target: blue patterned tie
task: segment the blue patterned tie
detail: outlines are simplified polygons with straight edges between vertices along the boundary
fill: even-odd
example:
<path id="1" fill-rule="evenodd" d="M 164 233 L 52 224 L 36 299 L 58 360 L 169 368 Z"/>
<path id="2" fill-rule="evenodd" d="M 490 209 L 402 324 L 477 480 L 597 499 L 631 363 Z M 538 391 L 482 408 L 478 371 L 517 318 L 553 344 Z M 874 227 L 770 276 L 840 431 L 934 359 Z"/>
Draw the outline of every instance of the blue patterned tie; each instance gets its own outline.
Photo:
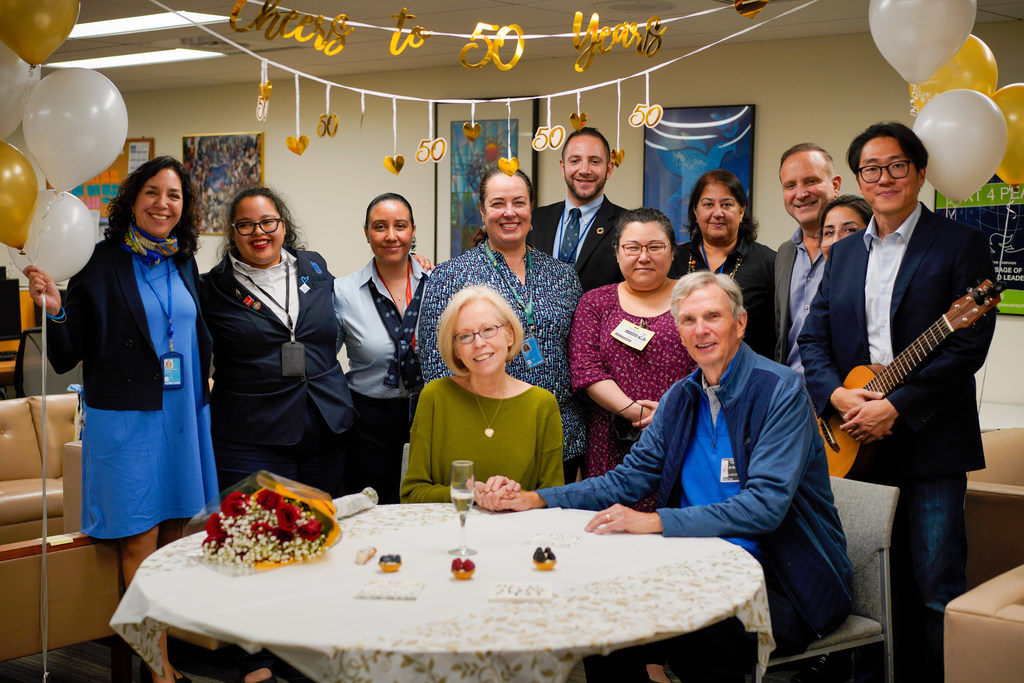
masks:
<path id="1" fill-rule="evenodd" d="M 579 236 L 581 212 L 580 208 L 572 208 L 569 213 L 569 218 L 564 228 L 559 253 L 559 259 L 567 263 L 573 263 L 575 259 L 575 250 Z"/>

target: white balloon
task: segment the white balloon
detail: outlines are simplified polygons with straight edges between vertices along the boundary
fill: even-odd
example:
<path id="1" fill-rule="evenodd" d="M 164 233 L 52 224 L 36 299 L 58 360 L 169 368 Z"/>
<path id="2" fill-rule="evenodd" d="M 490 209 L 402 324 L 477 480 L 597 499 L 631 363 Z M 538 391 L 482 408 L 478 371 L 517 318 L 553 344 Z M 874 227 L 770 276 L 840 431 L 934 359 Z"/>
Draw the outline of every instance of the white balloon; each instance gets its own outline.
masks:
<path id="1" fill-rule="evenodd" d="M 868 12 L 870 30 L 878 50 L 891 66 L 908 82 L 923 83 L 957 54 L 966 41 L 973 28 L 976 14 L 976 0 L 870 0 Z"/>
<path id="2" fill-rule="evenodd" d="M 52 190 L 43 190 L 38 193 L 34 218 L 24 250 L 8 247 L 10 257 L 20 272 L 30 265 L 36 265 L 58 283 L 78 273 L 89 261 L 96 243 L 97 220 L 81 200 L 69 193 Z"/>
<path id="3" fill-rule="evenodd" d="M 4 44 L 0 41 L 0 92 L 5 93 L 0 101 L 0 138 L 7 138 L 15 131 L 21 122 L 25 112 L 27 96 L 32 87 L 39 82 L 40 68 L 33 69 Z"/>
<path id="4" fill-rule="evenodd" d="M 962 201 L 968 198 L 993 176 L 1005 153 L 1008 136 L 1006 122 L 998 106 L 987 96 L 974 90 L 956 89 L 937 95 L 922 108 L 917 117 L 913 129 L 930 153 L 926 177 L 936 189 L 955 201 Z"/>
<path id="5" fill-rule="evenodd" d="M 103 75 L 88 69 L 62 69 L 48 75 L 30 92 L 23 127 L 27 146 L 52 186 L 61 190 L 71 189 L 103 172 L 114 162 L 123 149 L 128 129 L 128 118 L 125 103 L 117 88 Z"/>

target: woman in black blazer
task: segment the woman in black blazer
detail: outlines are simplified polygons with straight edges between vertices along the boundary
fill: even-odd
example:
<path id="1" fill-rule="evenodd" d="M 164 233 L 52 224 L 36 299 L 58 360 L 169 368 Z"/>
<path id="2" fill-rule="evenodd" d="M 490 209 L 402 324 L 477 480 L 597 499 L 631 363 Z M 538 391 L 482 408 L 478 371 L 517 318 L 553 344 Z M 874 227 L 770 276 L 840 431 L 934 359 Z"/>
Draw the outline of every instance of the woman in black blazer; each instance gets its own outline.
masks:
<path id="1" fill-rule="evenodd" d="M 219 495 L 211 441 L 208 386 L 211 340 L 198 309 L 198 272 L 193 255 L 197 247 L 197 202 L 188 174 L 179 161 L 163 155 L 142 165 L 127 177 L 109 207 L 109 224 L 85 268 L 71 279 L 64 308 L 54 282 L 35 266 L 26 269 L 31 295 L 37 302 L 45 291 L 49 330 L 48 357 L 57 372 L 67 372 L 81 361 L 84 375 L 85 423 L 83 434 L 83 472 L 82 531 L 98 538 L 119 539 L 125 583 L 130 583 L 141 562 L 160 546 L 181 536 L 182 523 Z M 164 657 L 165 682 L 186 680 L 171 668 Z"/>
<path id="2" fill-rule="evenodd" d="M 237 194 L 228 209 L 229 234 L 224 244 L 222 260 L 201 279 L 200 291 L 203 313 L 213 338 L 215 365 L 212 398 L 213 439 L 219 482 L 223 490 L 261 468 L 339 496 L 347 451 L 345 432 L 354 422 L 355 414 L 344 374 L 337 358 L 339 330 L 333 307 L 333 278 L 320 254 L 300 249 L 299 231 L 282 197 L 267 187 L 251 187 Z M 241 663 L 244 680 L 248 683 L 270 679 L 273 657 L 266 652 L 244 657 Z"/>

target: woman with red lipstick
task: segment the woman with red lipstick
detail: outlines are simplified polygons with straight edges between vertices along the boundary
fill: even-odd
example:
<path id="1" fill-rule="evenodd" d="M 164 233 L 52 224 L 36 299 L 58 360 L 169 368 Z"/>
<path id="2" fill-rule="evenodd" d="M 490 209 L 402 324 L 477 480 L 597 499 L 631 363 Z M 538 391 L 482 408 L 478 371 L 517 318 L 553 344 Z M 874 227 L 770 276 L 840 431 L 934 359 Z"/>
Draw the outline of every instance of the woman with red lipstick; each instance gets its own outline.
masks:
<path id="1" fill-rule="evenodd" d="M 416 347 L 416 329 L 423 292 L 426 288 L 427 274 L 411 254 L 416 228 L 411 205 L 402 195 L 384 192 L 368 204 L 363 232 L 374 256 L 363 269 L 335 281 L 335 307 L 349 361 L 349 370 L 346 375 L 359 418 L 352 429 L 345 475 L 345 489 L 354 492 L 370 486 L 376 490 L 381 504 L 398 503 L 403 447 L 409 440 L 409 431 L 417 395 L 423 383 Z"/>
<path id="2" fill-rule="evenodd" d="M 109 225 L 84 269 L 71 278 L 63 308 L 55 283 L 37 267 L 26 268 L 30 292 L 37 302 L 45 291 L 49 331 L 48 357 L 57 372 L 67 372 L 81 361 L 84 375 L 85 420 L 82 467 L 82 531 L 93 537 L 119 540 L 125 582 L 129 584 L 142 561 L 157 548 L 180 537 L 183 523 L 219 493 L 209 428 L 208 381 L 211 341 L 204 319 L 198 312 L 198 271 L 193 256 L 197 248 L 197 199 L 187 172 L 178 160 L 162 155 L 142 165 L 125 179 L 108 209 Z M 188 680 L 169 666 L 164 636 L 161 640 L 167 682 Z"/>
<path id="3" fill-rule="evenodd" d="M 402 503 L 450 502 L 450 471 L 453 460 L 473 459 L 478 496 L 487 496 L 492 505 L 505 494 L 506 487 L 495 482 L 511 480 L 529 489 L 562 483 L 562 428 L 557 402 L 550 392 L 513 377 L 506 372 L 506 365 L 520 353 L 524 332 L 517 315 L 503 298 L 489 287 L 478 285 L 464 288 L 453 296 L 441 316 L 437 329 L 439 352 L 453 376 L 434 380 L 423 389 L 411 431 L 409 467 L 401 489 Z"/>
<path id="4" fill-rule="evenodd" d="M 679 254 L 688 260 L 678 268 L 681 273 L 708 270 L 726 274 L 737 282 L 742 289 L 744 306 L 749 314 L 744 340 L 755 352 L 772 359 L 775 351 L 774 273 L 775 251 L 756 241 L 758 223 L 750 214 L 746 192 L 738 178 L 727 170 L 717 169 L 704 173 L 696 182 L 689 201 L 687 226 L 691 238 L 689 250 Z"/>
<path id="5" fill-rule="evenodd" d="M 653 207 L 625 211 L 618 219 L 611 239 L 624 282 L 599 287 L 584 293 L 574 317 L 569 349 L 573 389 L 584 389 L 593 402 L 588 413 L 586 477 L 600 476 L 619 465 L 639 436 L 641 429 L 650 423 L 661 396 L 673 383 L 689 374 L 696 367 L 683 345 L 669 309 L 672 289 L 676 281 L 668 277 L 676 246 L 673 226 L 667 216 Z M 634 504 L 635 509 L 653 513 L 656 495 Z"/>

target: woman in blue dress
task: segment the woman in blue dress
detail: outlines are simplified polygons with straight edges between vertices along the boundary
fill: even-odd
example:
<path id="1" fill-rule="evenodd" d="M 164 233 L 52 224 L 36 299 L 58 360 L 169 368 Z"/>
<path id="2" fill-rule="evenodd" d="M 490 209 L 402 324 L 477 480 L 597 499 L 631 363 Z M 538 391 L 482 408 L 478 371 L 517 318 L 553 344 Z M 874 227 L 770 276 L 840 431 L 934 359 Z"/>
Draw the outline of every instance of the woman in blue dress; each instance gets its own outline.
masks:
<path id="1" fill-rule="evenodd" d="M 26 268 L 31 296 L 38 302 L 45 291 L 49 331 L 48 357 L 56 372 L 67 372 L 81 361 L 84 375 L 85 425 L 83 432 L 83 469 L 82 532 L 98 538 L 119 540 L 125 581 L 128 585 L 142 561 L 157 548 L 180 537 L 184 522 L 218 494 L 208 405 L 211 338 L 198 311 L 198 270 L 193 256 L 198 245 L 197 200 L 187 173 L 179 161 L 162 155 L 142 165 L 127 177 L 109 207 L 109 225 L 85 268 L 71 279 L 63 307 L 54 281 L 36 267 Z M 187 680 L 168 664 L 163 636 L 165 682 Z"/>

